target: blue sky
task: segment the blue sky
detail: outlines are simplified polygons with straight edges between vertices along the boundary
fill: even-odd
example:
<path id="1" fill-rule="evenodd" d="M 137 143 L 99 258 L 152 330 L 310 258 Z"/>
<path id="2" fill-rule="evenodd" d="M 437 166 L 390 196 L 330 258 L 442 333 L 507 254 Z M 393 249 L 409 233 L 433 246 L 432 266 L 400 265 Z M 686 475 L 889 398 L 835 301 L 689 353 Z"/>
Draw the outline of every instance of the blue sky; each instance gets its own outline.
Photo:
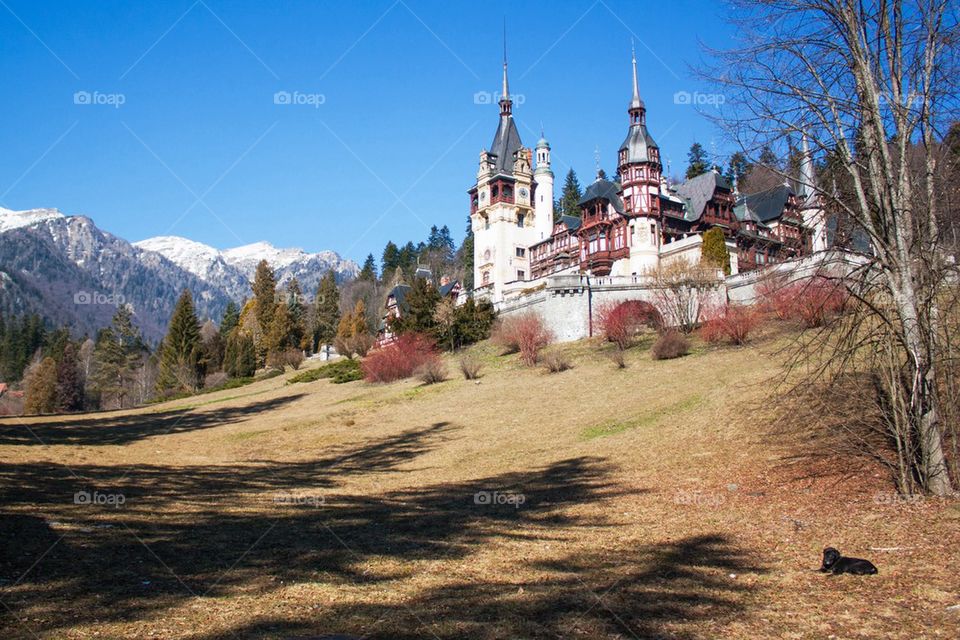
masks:
<path id="1" fill-rule="evenodd" d="M 723 47 L 731 36 L 716 2 L 421 2 L 413 0 L 357 2 L 170 0 L 159 2 L 0 0 L 0 70 L 5 94 L 0 121 L 0 206 L 12 209 L 55 207 L 69 214 L 88 214 L 104 229 L 133 241 L 157 235 L 182 235 L 223 249 L 260 240 L 314 251 L 330 248 L 359 261 L 370 251 L 379 258 L 385 242 L 425 239 L 430 224 L 449 225 L 460 241 L 469 204 L 466 191 L 475 178 L 479 151 L 490 144 L 499 117 L 496 104 L 476 104 L 475 94 L 499 90 L 503 17 L 507 19 L 511 92 L 517 95 L 514 112 L 525 144 L 534 146 L 542 124 L 552 147 L 557 181 L 571 165 L 584 183 L 593 180 L 596 148 L 603 167 L 610 172 L 627 127 L 631 38 L 635 39 L 649 127 L 676 175 L 684 171 L 687 148 L 695 140 L 722 157 L 728 147 L 696 108 L 674 102 L 676 91 L 706 91 L 689 72 L 702 56 L 699 41 Z M 286 92 L 296 104 L 275 104 L 275 93 Z"/>

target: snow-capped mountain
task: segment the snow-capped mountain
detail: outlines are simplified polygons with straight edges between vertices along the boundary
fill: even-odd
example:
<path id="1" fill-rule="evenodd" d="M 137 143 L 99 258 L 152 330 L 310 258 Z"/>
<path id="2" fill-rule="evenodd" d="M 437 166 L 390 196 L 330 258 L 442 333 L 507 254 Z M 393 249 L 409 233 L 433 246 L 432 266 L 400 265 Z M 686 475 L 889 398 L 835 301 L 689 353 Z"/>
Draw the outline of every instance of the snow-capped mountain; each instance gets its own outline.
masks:
<path id="1" fill-rule="evenodd" d="M 30 226 L 47 220 L 66 217 L 56 209 L 37 209 L 21 211 L 13 211 L 0 207 L 0 233 L 13 229 Z"/>
<path id="2" fill-rule="evenodd" d="M 146 339 L 157 342 L 163 335 L 177 298 L 184 289 L 191 290 L 200 318 L 219 319 L 228 301 L 238 301 L 251 295 L 250 280 L 260 259 L 266 259 L 275 267 L 280 283 L 298 276 L 305 292 L 311 291 L 325 272 L 333 268 L 341 280 L 357 274 L 357 265 L 331 252 L 310 254 L 298 249 L 278 249 L 264 242 L 223 252 L 203 244 L 176 237 L 153 238 L 133 244 L 99 229 L 89 217 L 67 216 L 54 209 L 15 211 L 0 208 L 0 313 L 39 313 L 57 324 L 70 326 L 77 333 L 91 334 L 108 324 L 117 304 L 130 305 Z"/>
<path id="3" fill-rule="evenodd" d="M 208 282 L 216 284 L 230 293 L 231 297 L 238 300 L 250 296 L 250 284 L 254 277 L 257 266 L 261 260 L 266 260 L 275 271 L 279 285 L 285 284 L 296 276 L 305 294 L 314 291 L 323 275 L 328 271 L 334 271 L 339 280 L 355 277 L 360 269 L 353 261 L 343 259 L 333 251 L 309 253 L 297 248 L 278 248 L 266 242 L 259 242 L 221 251 L 207 245 L 176 236 L 161 236 L 133 243 L 139 248 L 159 253 L 181 267 Z"/>

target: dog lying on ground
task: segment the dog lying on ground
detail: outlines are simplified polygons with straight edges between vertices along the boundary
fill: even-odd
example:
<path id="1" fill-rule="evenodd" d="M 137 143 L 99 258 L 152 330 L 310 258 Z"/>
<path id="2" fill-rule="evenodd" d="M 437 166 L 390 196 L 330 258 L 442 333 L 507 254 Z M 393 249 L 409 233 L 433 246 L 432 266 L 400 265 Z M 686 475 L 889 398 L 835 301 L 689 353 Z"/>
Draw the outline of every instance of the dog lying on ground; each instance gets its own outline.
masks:
<path id="1" fill-rule="evenodd" d="M 846 573 L 858 575 L 878 574 L 877 568 L 868 560 L 843 556 L 837 549 L 828 546 L 823 553 L 823 560 L 820 571 L 836 574 Z"/>

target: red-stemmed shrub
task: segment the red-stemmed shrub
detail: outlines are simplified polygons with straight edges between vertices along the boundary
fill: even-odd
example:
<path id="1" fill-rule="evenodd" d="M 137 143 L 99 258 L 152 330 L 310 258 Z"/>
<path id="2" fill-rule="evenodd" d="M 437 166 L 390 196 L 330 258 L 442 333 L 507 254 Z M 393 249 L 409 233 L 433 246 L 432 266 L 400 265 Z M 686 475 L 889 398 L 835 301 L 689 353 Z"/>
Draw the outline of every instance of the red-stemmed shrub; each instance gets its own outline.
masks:
<path id="1" fill-rule="evenodd" d="M 752 306 L 727 304 L 708 314 L 708 318 L 701 328 L 701 337 L 708 342 L 717 342 L 724 340 L 731 344 L 741 345 L 747 342 L 749 336 L 760 323 L 761 317 L 759 309 Z"/>
<path id="2" fill-rule="evenodd" d="M 847 292 L 839 282 L 820 277 L 816 277 L 809 280 L 794 284 L 795 292 L 793 298 L 794 318 L 800 321 L 805 328 L 811 328 L 823 326 L 829 318 L 842 312 L 847 300 Z"/>
<path id="3" fill-rule="evenodd" d="M 541 350 L 553 341 L 553 334 L 545 325 L 541 316 L 533 311 L 508 317 L 502 319 L 493 334 L 492 339 L 508 353 L 519 352 L 521 361 L 528 366 L 533 366 L 537 364 Z"/>
<path id="4" fill-rule="evenodd" d="M 601 306 L 598 311 L 598 317 L 600 329 L 606 339 L 615 344 L 621 350 L 629 347 L 631 342 L 636 335 L 645 325 L 658 330 L 662 327 L 663 323 L 661 315 L 653 305 L 645 301 L 631 300 L 618 303 L 608 303 Z"/>
<path id="5" fill-rule="evenodd" d="M 428 337 L 414 333 L 407 333 L 399 336 L 394 342 L 370 352 L 361 364 L 365 380 L 369 382 L 390 382 L 410 377 L 422 367 L 428 363 L 439 360 L 439 356 L 436 351 L 434 342 Z"/>

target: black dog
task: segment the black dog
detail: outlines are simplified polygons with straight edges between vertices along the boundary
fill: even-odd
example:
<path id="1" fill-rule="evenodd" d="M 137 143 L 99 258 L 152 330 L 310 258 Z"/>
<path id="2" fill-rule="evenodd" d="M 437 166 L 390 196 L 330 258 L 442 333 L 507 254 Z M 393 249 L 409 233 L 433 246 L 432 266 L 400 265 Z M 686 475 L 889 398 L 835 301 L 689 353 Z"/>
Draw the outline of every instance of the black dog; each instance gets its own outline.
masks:
<path id="1" fill-rule="evenodd" d="M 834 574 L 848 573 L 852 574 L 861 575 L 877 574 L 878 570 L 869 560 L 847 557 L 843 557 L 837 549 L 828 546 L 823 553 L 823 560 L 820 572 L 830 572 Z"/>

